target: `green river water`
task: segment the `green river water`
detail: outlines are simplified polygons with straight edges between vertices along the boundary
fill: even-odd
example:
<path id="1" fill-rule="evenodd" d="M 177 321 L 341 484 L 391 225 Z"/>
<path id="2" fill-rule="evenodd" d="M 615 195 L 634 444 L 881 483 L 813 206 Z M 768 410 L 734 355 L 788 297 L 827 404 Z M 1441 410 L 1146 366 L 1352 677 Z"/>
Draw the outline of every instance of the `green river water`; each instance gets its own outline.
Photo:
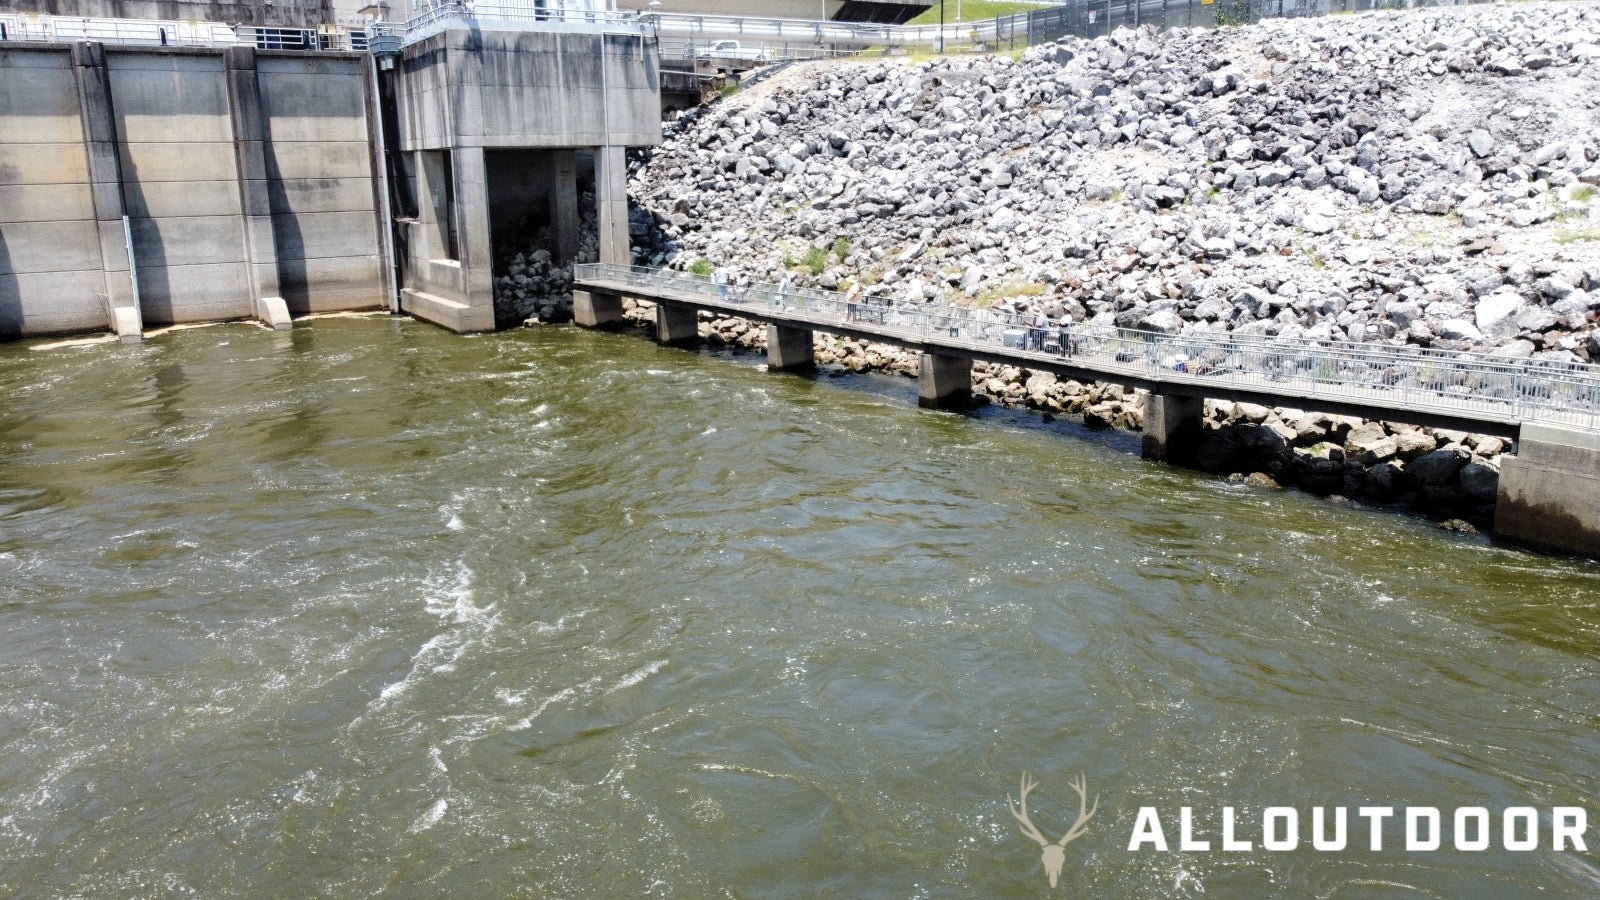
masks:
<path id="1" fill-rule="evenodd" d="M 1600 567 L 1449 535 L 1420 520 L 1289 493 L 1259 493 L 1137 458 L 1137 439 L 992 408 L 972 417 L 919 411 L 904 378 L 769 376 L 756 357 L 671 352 L 636 337 L 551 328 L 464 339 L 411 321 L 378 317 L 305 321 L 285 333 L 240 324 L 166 333 L 137 346 L 0 347 L 0 896 L 706 897 L 1587 896 L 1600 891 L 1600 826 L 1588 832 L 1592 853 L 1550 850 L 1551 807 L 1592 806 L 1600 769 Z M 1488 851 L 1406 852 L 1397 823 L 1373 852 L 1356 806 L 1488 807 L 1497 837 Z M 1036 776 L 1032 818 L 1053 841 L 1075 818 L 1071 778 L 1081 771 L 1100 805 L 1054 888 L 1005 806 L 1024 770 Z M 1350 807 L 1350 847 L 1333 853 L 1308 846 L 1311 806 Z M 1500 809 L 1542 809 L 1540 848 L 1516 853 L 1500 847 Z M 1261 850 L 1265 806 L 1301 809 L 1300 849 Z M 1127 849 L 1140 807 L 1158 808 L 1172 850 Z M 1190 806 L 1212 853 L 1176 850 L 1180 807 Z M 1235 807 L 1252 851 L 1219 851 L 1222 807 Z"/>

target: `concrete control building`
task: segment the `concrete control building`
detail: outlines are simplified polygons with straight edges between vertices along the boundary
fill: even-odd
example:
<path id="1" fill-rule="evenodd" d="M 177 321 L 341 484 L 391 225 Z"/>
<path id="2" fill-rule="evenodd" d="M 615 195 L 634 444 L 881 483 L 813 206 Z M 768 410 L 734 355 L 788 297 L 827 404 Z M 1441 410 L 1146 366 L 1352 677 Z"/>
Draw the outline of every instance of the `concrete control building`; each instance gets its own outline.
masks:
<path id="1" fill-rule="evenodd" d="M 524 214 L 546 215 L 554 246 L 547 248 L 560 263 L 571 259 L 578 246 L 580 171 L 592 170 L 598 207 L 600 259 L 624 264 L 630 261 L 625 150 L 629 147 L 654 145 L 661 141 L 659 55 L 654 38 L 638 25 L 525 31 L 477 29 L 454 23 L 440 33 L 403 49 L 394 72 L 385 74 L 393 88 L 394 154 L 401 184 L 415 192 L 401 201 L 398 256 L 401 274 L 400 306 L 409 313 L 463 333 L 493 329 L 492 248 L 497 232 L 506 233 Z"/>

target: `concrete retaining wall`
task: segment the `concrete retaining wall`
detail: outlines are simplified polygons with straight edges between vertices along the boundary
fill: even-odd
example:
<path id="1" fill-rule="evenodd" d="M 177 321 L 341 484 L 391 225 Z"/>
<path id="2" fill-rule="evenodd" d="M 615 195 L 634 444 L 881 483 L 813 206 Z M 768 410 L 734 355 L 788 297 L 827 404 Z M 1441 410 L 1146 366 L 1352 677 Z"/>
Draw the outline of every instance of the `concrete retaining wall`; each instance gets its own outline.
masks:
<path id="1" fill-rule="evenodd" d="M 253 312 L 230 115 L 221 53 L 147 53 L 109 50 L 106 54 L 121 164 L 123 193 L 134 238 L 134 251 L 144 321 L 147 326 L 249 317 Z"/>
<path id="2" fill-rule="evenodd" d="M 277 251 L 281 294 L 293 314 L 378 306 L 386 302 L 371 142 L 369 134 L 366 61 L 360 58 L 263 57 L 258 65 L 268 149 L 266 163 L 273 229 Z"/>
<path id="3" fill-rule="evenodd" d="M 295 313 L 379 307 L 386 302 L 368 111 L 369 59 L 363 55 L 258 54 L 249 48 L 193 49 L 10 44 L 0 46 L 0 338 L 108 329 L 114 309 L 135 305 L 121 217 L 128 216 L 143 326 L 258 316 L 264 299 L 282 297 Z"/>
<path id="4" fill-rule="evenodd" d="M 70 53 L 40 52 L 0 47 L 0 336 L 81 331 L 108 328 L 108 311 L 77 89 Z"/>

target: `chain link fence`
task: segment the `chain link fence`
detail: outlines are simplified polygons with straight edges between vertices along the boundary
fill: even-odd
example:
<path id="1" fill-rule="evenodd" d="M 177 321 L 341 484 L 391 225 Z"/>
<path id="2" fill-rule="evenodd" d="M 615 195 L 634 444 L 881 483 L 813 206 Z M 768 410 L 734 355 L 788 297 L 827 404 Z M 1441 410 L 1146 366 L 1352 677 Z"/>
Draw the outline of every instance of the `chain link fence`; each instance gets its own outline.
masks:
<path id="1" fill-rule="evenodd" d="M 1217 27 L 1257 22 L 1264 18 L 1308 17 L 1378 10 L 1406 9 L 1486 3 L 1492 0 L 1070 0 L 1062 5 L 1027 13 L 995 18 L 992 28 L 999 48 L 1014 49 L 1054 41 L 1067 36 L 1094 38 L 1108 35 L 1117 28 L 1150 25 L 1160 30 L 1174 28 Z"/>

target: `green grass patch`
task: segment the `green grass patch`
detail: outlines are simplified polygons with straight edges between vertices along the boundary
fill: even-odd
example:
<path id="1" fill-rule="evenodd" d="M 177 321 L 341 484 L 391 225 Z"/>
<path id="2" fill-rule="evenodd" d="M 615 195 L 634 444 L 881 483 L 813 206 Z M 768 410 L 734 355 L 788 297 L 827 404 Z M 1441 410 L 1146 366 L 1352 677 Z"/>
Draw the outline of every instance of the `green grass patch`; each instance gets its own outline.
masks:
<path id="1" fill-rule="evenodd" d="M 703 258 L 698 258 L 690 266 L 689 271 L 693 274 L 701 276 L 711 276 L 714 272 L 715 268 L 712 262 Z"/>
<path id="2" fill-rule="evenodd" d="M 805 254 L 801 262 L 813 277 L 821 275 L 827 266 L 828 252 L 825 248 L 811 247 Z"/>
<path id="3" fill-rule="evenodd" d="M 974 298 L 974 305 L 982 308 L 986 308 L 1021 297 L 1032 298 L 1044 294 L 1047 289 L 1044 284 L 1036 282 L 1004 282 L 981 290 Z"/>
<path id="4" fill-rule="evenodd" d="M 1588 203 L 1593 199 L 1596 193 L 1595 187 L 1585 184 L 1581 184 L 1574 187 L 1571 195 L 1573 200 L 1580 203 Z"/>
<path id="5" fill-rule="evenodd" d="M 1585 242 L 1600 242 L 1600 230 L 1588 230 L 1586 231 L 1566 231 L 1558 232 L 1554 238 L 1555 243 L 1562 245 Z"/>
<path id="6" fill-rule="evenodd" d="M 945 24 L 976 21 L 1038 10 L 1042 8 L 1036 4 L 1003 0 L 962 0 L 958 3 L 947 1 L 943 3 L 936 3 L 906 24 L 913 25 L 940 25 L 942 4 Z"/>
<path id="7" fill-rule="evenodd" d="M 852 244 L 849 238 L 845 236 L 840 236 L 835 241 L 832 247 L 833 252 L 841 263 L 845 261 L 849 255 L 851 250 Z"/>

